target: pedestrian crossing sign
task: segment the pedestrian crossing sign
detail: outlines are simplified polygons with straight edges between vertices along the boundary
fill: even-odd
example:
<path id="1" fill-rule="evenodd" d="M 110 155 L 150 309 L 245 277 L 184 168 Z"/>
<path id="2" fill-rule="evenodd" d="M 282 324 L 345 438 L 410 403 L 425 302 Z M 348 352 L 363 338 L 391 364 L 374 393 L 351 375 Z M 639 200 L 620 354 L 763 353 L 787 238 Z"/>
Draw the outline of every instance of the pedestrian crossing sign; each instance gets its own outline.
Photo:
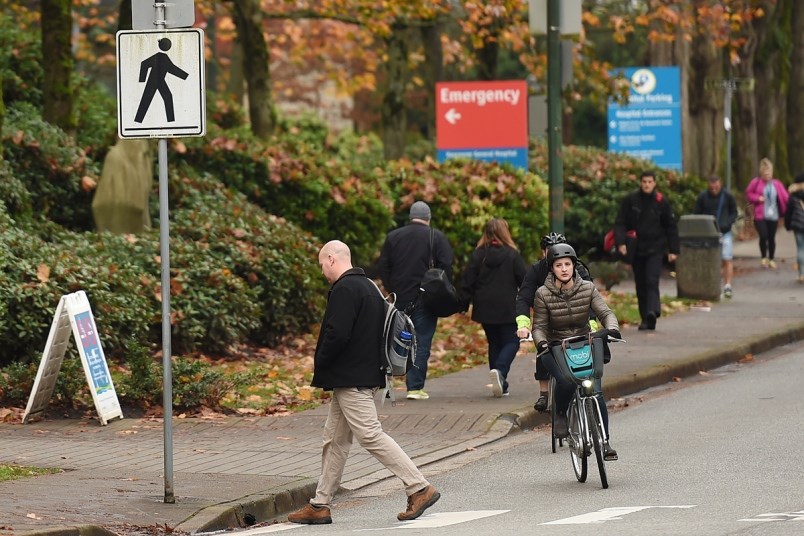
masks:
<path id="1" fill-rule="evenodd" d="M 198 28 L 183 28 L 179 29 L 121 31 L 117 33 L 117 71 L 118 133 L 120 138 L 161 138 L 203 136 L 205 131 L 204 31 Z"/>

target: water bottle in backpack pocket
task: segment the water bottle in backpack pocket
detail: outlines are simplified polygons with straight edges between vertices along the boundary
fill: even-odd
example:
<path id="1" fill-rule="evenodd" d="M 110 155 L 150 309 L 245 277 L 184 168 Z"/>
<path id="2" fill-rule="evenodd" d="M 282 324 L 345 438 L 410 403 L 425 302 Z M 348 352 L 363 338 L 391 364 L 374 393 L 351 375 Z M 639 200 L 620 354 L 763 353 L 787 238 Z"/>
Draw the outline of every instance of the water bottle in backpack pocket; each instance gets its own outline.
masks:
<path id="1" fill-rule="evenodd" d="M 410 353 L 412 342 L 412 334 L 408 331 L 404 330 L 398 333 L 398 337 L 394 337 L 392 347 L 393 351 L 396 355 L 396 359 L 400 361 L 406 361 Z"/>

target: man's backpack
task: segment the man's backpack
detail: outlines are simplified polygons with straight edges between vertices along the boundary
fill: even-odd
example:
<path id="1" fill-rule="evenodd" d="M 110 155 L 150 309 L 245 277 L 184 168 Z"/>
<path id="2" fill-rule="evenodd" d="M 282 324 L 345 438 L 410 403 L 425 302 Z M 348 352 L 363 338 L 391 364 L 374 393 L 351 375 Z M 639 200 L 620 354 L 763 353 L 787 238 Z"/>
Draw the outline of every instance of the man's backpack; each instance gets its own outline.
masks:
<path id="1" fill-rule="evenodd" d="M 414 324 L 409 316 L 395 307 L 396 293 L 390 293 L 387 297 L 383 295 L 378 286 L 372 281 L 379 294 L 385 302 L 385 315 L 383 330 L 380 367 L 386 377 L 386 385 L 383 396 L 383 401 L 387 394 L 395 405 L 395 400 L 391 386 L 391 377 L 396 376 L 401 376 L 405 375 L 409 367 L 414 366 L 413 359 L 416 353 L 417 343 Z"/>

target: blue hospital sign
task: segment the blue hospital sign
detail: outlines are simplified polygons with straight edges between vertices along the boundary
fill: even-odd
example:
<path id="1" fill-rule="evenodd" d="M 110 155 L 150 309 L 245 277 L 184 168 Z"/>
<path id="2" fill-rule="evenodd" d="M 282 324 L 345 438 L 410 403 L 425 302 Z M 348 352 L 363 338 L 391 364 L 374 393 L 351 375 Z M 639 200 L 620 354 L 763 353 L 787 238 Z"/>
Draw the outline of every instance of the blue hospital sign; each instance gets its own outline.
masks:
<path id="1" fill-rule="evenodd" d="M 608 148 L 610 152 L 619 152 L 652 161 L 661 168 L 682 171 L 682 144 L 680 88 L 680 72 L 678 67 L 641 67 L 623 69 L 612 74 L 622 74 L 630 83 L 630 93 L 627 104 L 623 106 L 611 100 L 608 107 Z"/>

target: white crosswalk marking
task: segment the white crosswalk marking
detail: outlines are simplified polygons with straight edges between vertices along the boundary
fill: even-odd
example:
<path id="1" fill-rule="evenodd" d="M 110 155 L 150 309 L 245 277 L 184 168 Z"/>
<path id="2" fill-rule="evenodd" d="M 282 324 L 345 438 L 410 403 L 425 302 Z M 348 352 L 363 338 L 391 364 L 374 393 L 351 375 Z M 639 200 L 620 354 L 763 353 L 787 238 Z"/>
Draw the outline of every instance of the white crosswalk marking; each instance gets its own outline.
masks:
<path id="1" fill-rule="evenodd" d="M 502 514 L 511 510 L 489 510 L 487 511 L 447 512 L 443 512 L 425 515 L 415 520 L 402 522 L 390 527 L 371 529 L 359 529 L 354 532 L 367 531 L 383 530 L 412 529 L 416 530 L 427 528 L 435 528 L 448 526 Z"/>
<path id="2" fill-rule="evenodd" d="M 541 525 L 587 524 L 592 523 L 599 523 L 616 520 L 621 520 L 622 516 L 633 513 L 652 508 L 694 508 L 696 505 L 680 505 L 676 506 L 647 506 L 619 507 L 605 508 L 597 511 L 562 519 L 544 523 Z"/>
<path id="3" fill-rule="evenodd" d="M 740 519 L 739 521 L 748 522 L 761 522 L 784 521 L 804 521 L 804 510 L 800 511 L 787 513 L 770 513 L 760 514 L 753 518 Z"/>

